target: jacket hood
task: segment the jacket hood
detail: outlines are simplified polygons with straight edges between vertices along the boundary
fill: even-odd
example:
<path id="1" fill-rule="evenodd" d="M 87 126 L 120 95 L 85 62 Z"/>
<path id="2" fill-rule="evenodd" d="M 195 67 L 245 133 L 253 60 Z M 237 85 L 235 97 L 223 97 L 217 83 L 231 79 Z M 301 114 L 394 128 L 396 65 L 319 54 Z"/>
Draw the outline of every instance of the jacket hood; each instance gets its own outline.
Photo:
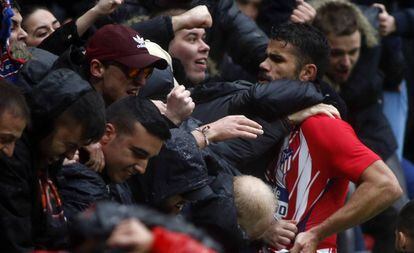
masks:
<path id="1" fill-rule="evenodd" d="M 207 168 L 201 153 L 198 148 L 192 135 L 180 129 L 171 130 L 172 135 L 171 139 L 167 141 L 157 157 L 151 160 L 152 178 L 152 191 L 153 197 L 152 202 L 157 205 L 167 198 L 171 196 L 180 194 L 192 200 L 200 200 L 212 193 L 208 186 L 208 177 Z"/>
<path id="2" fill-rule="evenodd" d="M 30 92 L 32 88 L 38 84 L 50 71 L 54 63 L 58 57 L 55 55 L 44 50 L 36 48 L 29 48 L 29 52 L 32 54 L 32 58 L 26 62 L 20 70 L 17 77 L 17 81 L 16 85 L 20 87 L 24 93 Z"/>
<path id="3" fill-rule="evenodd" d="M 80 97 L 88 92 L 92 91 L 91 86 L 76 73 L 68 69 L 58 69 L 49 73 L 36 85 L 26 94 L 28 104 L 31 111 L 34 129 L 44 131 L 47 129 L 50 130 L 55 119 L 59 116 Z"/>
<path id="4" fill-rule="evenodd" d="M 379 42 L 378 37 L 378 33 L 370 23 L 363 13 L 358 7 L 358 6 L 348 1 L 344 0 L 313 0 L 308 3 L 316 10 L 316 13 L 322 7 L 330 3 L 335 2 L 342 3 L 349 6 L 356 12 L 358 21 L 361 26 L 361 32 L 363 37 L 365 38 L 366 44 L 369 48 L 376 46 Z"/>

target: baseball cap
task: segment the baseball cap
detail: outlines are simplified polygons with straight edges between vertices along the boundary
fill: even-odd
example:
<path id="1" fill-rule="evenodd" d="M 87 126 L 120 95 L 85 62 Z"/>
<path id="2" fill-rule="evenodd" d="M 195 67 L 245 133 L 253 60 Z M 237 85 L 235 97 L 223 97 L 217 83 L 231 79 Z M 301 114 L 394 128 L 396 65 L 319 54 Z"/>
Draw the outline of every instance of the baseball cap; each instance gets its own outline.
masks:
<path id="1" fill-rule="evenodd" d="M 133 29 L 124 25 L 110 24 L 102 27 L 90 38 L 86 50 L 86 56 L 88 60 L 97 59 L 101 61 L 115 61 L 131 68 L 139 68 L 154 67 L 160 69 L 165 69 L 169 64 L 163 59 L 149 53 L 146 47 L 145 40 Z"/>

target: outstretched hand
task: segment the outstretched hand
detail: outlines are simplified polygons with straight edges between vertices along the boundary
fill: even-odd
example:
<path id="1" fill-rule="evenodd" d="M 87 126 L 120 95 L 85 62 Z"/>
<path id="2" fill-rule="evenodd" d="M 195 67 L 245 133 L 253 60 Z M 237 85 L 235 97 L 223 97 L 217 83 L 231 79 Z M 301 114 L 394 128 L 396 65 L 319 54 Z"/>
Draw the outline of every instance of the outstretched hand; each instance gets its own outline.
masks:
<path id="1" fill-rule="evenodd" d="M 115 11 L 123 2 L 125 0 L 99 0 L 95 6 L 93 8 L 101 15 L 108 15 Z"/>
<path id="2" fill-rule="evenodd" d="M 242 115 L 233 115 L 231 116 L 227 116 L 216 121 L 200 127 L 192 132 L 192 133 L 196 140 L 199 147 L 202 148 L 206 145 L 211 142 L 218 142 L 236 138 L 256 138 L 264 133 L 261 125 L 254 121 L 249 119 Z"/>
<path id="3" fill-rule="evenodd" d="M 290 17 L 290 20 L 295 23 L 312 23 L 316 15 L 316 11 L 311 5 L 307 3 L 303 0 L 296 0 L 297 5 L 295 9 L 293 11 Z"/>
<path id="4" fill-rule="evenodd" d="M 229 139 L 238 138 L 256 138 L 258 136 L 263 134 L 262 126 L 256 122 L 242 115 L 233 115 L 231 116 L 227 116 L 209 124 L 209 131 L 207 132 L 207 136 L 211 142 L 217 142 L 224 141 Z"/>
<path id="5" fill-rule="evenodd" d="M 395 18 L 387 12 L 386 8 L 385 7 L 383 4 L 376 3 L 372 6 L 379 8 L 381 11 L 378 16 L 379 24 L 379 32 L 381 36 L 386 36 L 396 31 L 396 25 Z"/>
<path id="6" fill-rule="evenodd" d="M 288 116 L 288 118 L 292 123 L 296 125 L 300 124 L 306 119 L 312 116 L 319 114 L 324 114 L 330 117 L 331 118 L 341 118 L 339 112 L 334 106 L 321 103 L 304 109 L 293 114 Z"/>

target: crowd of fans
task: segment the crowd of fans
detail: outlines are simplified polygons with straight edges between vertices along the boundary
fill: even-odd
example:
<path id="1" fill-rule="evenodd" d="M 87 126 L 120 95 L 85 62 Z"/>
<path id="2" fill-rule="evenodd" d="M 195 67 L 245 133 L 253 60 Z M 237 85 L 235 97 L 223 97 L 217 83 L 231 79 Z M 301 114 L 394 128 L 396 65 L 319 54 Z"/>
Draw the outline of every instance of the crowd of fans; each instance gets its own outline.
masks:
<path id="1" fill-rule="evenodd" d="M 414 121 L 410 118 L 414 77 L 409 67 L 413 66 L 414 1 L 324 0 L 101 0 L 95 1 L 1 0 L 0 133 L 0 249 L 5 252 L 179 252 L 288 252 L 295 253 L 414 252 L 414 215 L 412 198 L 414 194 L 414 144 Z"/>

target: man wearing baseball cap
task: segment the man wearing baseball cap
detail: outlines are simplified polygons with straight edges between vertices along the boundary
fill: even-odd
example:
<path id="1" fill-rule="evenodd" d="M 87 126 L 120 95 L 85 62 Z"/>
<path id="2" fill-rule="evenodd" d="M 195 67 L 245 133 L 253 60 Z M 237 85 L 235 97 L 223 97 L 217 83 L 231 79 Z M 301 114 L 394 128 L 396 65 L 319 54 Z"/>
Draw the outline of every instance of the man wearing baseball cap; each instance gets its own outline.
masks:
<path id="1" fill-rule="evenodd" d="M 164 59 L 151 55 L 147 50 L 144 39 L 134 30 L 126 26 L 110 24 L 102 27 L 92 36 L 87 45 L 86 50 L 86 56 L 87 62 L 86 66 L 90 81 L 96 90 L 102 94 L 106 103 L 110 104 L 116 100 L 127 95 L 136 95 L 140 87 L 145 86 L 146 79 L 151 75 L 153 68 L 164 69 L 169 65 Z"/>

